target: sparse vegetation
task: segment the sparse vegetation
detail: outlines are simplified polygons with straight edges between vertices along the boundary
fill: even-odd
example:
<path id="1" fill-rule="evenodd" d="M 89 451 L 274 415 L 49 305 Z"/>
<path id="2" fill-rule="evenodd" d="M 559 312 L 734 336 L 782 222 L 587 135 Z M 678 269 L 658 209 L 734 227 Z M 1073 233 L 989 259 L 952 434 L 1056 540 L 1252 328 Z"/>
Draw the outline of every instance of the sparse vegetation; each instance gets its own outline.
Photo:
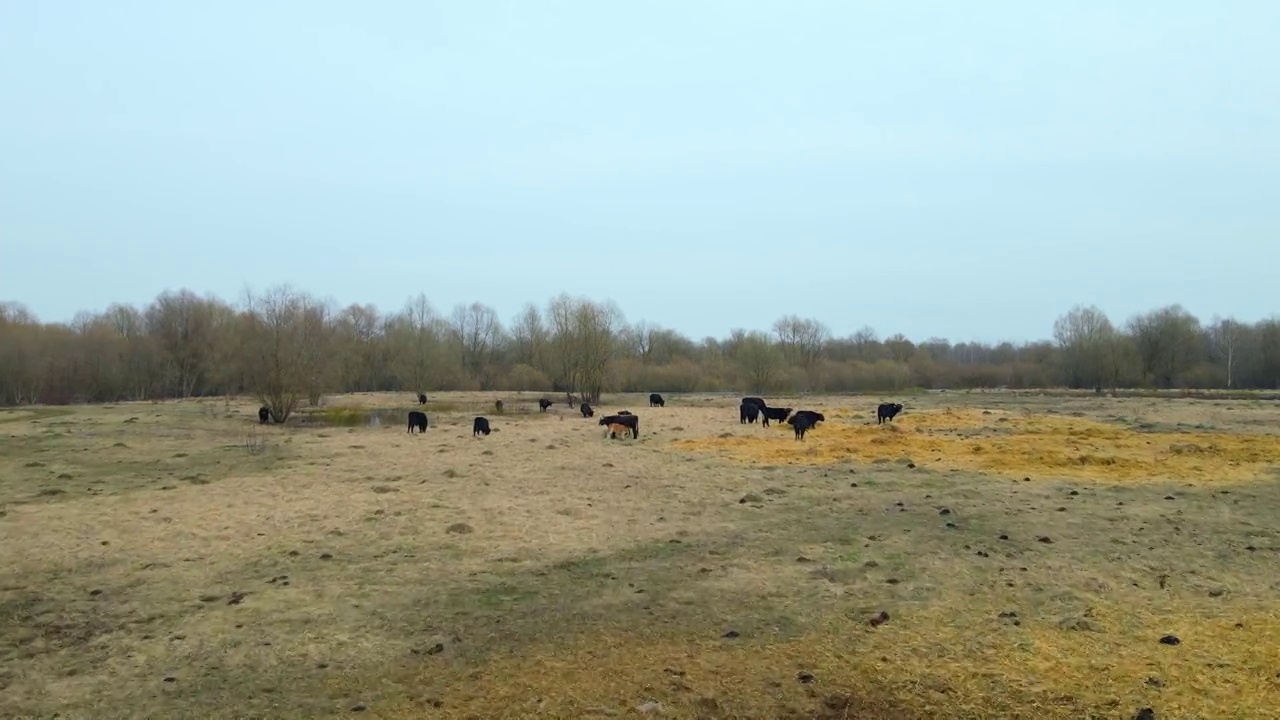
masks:
<path id="1" fill-rule="evenodd" d="M 1268 401 L 1099 396 L 929 392 L 913 398 L 892 424 L 874 424 L 875 397 L 776 398 L 787 405 L 822 410 L 828 419 L 796 443 L 786 427 L 738 426 L 735 398 L 684 396 L 669 408 L 639 410 L 647 429 L 637 442 L 600 442 L 598 425 L 570 408 L 508 415 L 503 431 L 480 443 L 462 442 L 473 408 L 492 408 L 492 395 L 444 392 L 428 433 L 413 437 L 360 423 L 335 434 L 292 425 L 258 430 L 255 400 L 237 400 L 217 417 L 174 403 L 77 408 L 66 421 L 90 433 L 47 433 L 43 422 L 10 423 L 0 454 L 0 648 L 0 715 L 134 717 L 140 707 L 163 716 L 333 715 L 360 707 L 376 717 L 572 717 L 641 714 L 708 718 L 1014 718 L 1133 717 L 1140 707 L 1182 717 L 1265 717 L 1279 702 L 1280 632 L 1273 593 L 1274 518 L 1280 509 L 1280 409 Z M 405 412 L 402 394 L 343 396 L 310 413 Z M 271 454 L 237 453 L 235 437 L 272 437 Z M 601 410 L 643 406 L 644 396 L 604 396 Z"/>

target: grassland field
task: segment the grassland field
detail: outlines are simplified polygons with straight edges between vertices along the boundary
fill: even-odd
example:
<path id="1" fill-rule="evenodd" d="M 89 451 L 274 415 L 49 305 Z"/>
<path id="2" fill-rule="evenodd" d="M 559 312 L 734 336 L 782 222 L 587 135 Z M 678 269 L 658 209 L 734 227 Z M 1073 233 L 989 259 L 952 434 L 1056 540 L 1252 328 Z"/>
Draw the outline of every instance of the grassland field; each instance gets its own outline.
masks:
<path id="1" fill-rule="evenodd" d="M 1148 707 L 1157 720 L 1280 718 L 1280 403 L 1270 399 L 1195 399 L 947 392 L 908 396 L 768 397 L 771 405 L 822 411 L 828 419 L 797 443 L 788 426 L 740 425 L 736 397 L 668 394 L 666 408 L 649 408 L 644 395 L 605 396 L 599 411 L 633 410 L 641 418 L 640 438 L 608 440 L 602 427 L 561 402 L 539 414 L 534 393 L 442 393 L 432 396 L 426 434 L 406 434 L 405 412 L 418 407 L 409 393 L 332 396 L 283 425 L 258 425 L 250 398 L 0 410 L 0 718 L 590 718 L 1129 719 Z M 880 400 L 904 401 L 905 412 L 888 425 L 874 423 Z M 497 432 L 473 439 L 471 419 L 487 415 Z"/>

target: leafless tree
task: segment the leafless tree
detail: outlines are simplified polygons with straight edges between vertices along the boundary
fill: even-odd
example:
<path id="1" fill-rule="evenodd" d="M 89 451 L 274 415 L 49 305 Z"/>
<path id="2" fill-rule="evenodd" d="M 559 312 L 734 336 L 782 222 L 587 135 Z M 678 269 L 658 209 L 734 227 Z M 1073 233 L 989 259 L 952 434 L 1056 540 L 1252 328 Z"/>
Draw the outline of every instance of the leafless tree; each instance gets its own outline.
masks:
<path id="1" fill-rule="evenodd" d="M 1243 325 L 1234 319 L 1224 319 L 1215 317 L 1208 330 L 1211 350 L 1225 365 L 1226 384 L 1227 388 L 1233 387 L 1233 373 L 1235 368 L 1238 351 L 1244 331 Z"/>
<path id="2" fill-rule="evenodd" d="M 449 327 L 438 316 L 424 294 L 420 294 L 408 301 L 404 309 L 388 329 L 393 349 L 394 364 L 405 388 L 417 392 L 434 387 L 438 387 L 443 375 L 441 368 L 446 364 L 444 339 Z"/>
<path id="3" fill-rule="evenodd" d="M 1162 387 L 1173 387 L 1176 379 L 1192 362 L 1201 349 L 1202 335 L 1198 320 L 1179 305 L 1175 304 L 1136 316 L 1129 321 L 1130 332 L 1134 339 L 1141 361 L 1143 374 Z"/>
<path id="4" fill-rule="evenodd" d="M 459 305 L 454 308 L 451 317 L 451 330 L 461 353 L 461 364 L 465 371 L 480 384 L 481 389 L 487 389 L 491 386 L 490 367 L 495 360 L 499 346 L 503 339 L 503 331 L 501 323 L 495 310 L 484 304 L 475 302 L 470 305 Z"/>
<path id="5" fill-rule="evenodd" d="M 739 367 L 745 378 L 751 392 L 762 393 L 771 390 L 783 360 L 783 355 L 780 349 L 770 341 L 769 336 L 759 331 L 752 332 L 736 331 L 731 356 L 735 364 Z"/>
<path id="6" fill-rule="evenodd" d="M 604 386 L 609 364 L 616 354 L 618 334 L 623 322 L 621 311 L 611 302 L 599 303 L 563 294 L 549 302 L 547 315 L 552 355 L 555 359 L 556 381 L 564 392 L 579 395 L 588 402 L 598 402 Z"/>
<path id="7" fill-rule="evenodd" d="M 863 326 L 852 335 L 850 339 L 855 351 L 857 359 L 866 362 L 872 361 L 876 359 L 874 354 L 875 348 L 879 345 L 878 336 L 873 328 L 869 326 Z"/>
<path id="8" fill-rule="evenodd" d="M 547 332 L 541 313 L 536 305 L 530 302 L 525 304 L 511 324 L 512 360 L 514 364 L 547 370 L 546 360 Z"/>
<path id="9" fill-rule="evenodd" d="M 245 340 L 243 358 L 245 375 L 252 391 L 263 405 L 269 408 L 276 422 L 285 422 L 307 396 L 314 393 L 324 373 L 327 353 L 327 310 L 325 305 L 285 284 L 258 295 L 247 293 L 246 309 L 241 318 Z"/>
<path id="10" fill-rule="evenodd" d="M 777 320 L 773 326 L 773 330 L 778 339 L 780 349 L 787 361 L 807 369 L 812 368 L 822 357 L 825 346 L 830 339 L 829 329 L 823 324 L 815 320 L 800 318 L 794 315 L 788 315 Z"/>
<path id="11" fill-rule="evenodd" d="M 1056 320 L 1054 326 L 1054 337 L 1060 347 L 1063 368 L 1069 387 L 1091 387 L 1098 389 L 1113 382 L 1116 356 L 1114 346 L 1116 332 L 1109 318 L 1098 307 L 1077 305 Z"/>
<path id="12" fill-rule="evenodd" d="M 209 303 L 203 300 L 187 289 L 174 293 L 166 292 L 157 297 L 145 314 L 148 331 L 159 343 L 173 374 L 180 397 L 189 397 L 208 369 L 214 340 L 213 314 Z"/>

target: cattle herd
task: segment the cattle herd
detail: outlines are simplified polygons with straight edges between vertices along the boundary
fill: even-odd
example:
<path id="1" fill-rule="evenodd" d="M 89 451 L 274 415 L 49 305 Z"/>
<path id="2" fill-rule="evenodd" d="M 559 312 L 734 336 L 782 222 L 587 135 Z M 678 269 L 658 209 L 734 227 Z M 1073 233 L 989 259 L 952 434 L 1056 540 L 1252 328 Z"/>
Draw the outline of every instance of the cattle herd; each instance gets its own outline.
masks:
<path id="1" fill-rule="evenodd" d="M 796 440 L 804 440 L 805 433 L 827 419 L 822 413 L 809 410 L 794 410 L 787 407 L 769 407 L 763 399 L 758 397 L 743 397 L 739 406 L 740 424 L 750 424 L 761 420 L 763 427 L 768 427 L 771 420 L 778 423 L 785 423 L 792 426 Z M 622 410 L 614 414 L 604 416 L 597 422 L 601 426 L 606 426 L 607 437 L 616 438 L 630 434 L 633 439 L 639 439 L 639 417 L 627 410 Z M 876 410 L 877 424 L 891 421 L 904 409 L 901 403 L 880 403 Z M 425 412 L 413 410 L 408 413 L 408 433 L 425 432 L 430 424 Z M 490 421 L 481 415 L 473 419 L 473 436 L 487 436 L 498 429 L 490 427 Z M 649 397 L 649 407 L 665 407 L 665 400 L 659 393 L 652 393 Z M 582 402 L 578 408 L 584 418 L 592 418 L 595 412 L 588 403 Z M 259 423 L 266 423 L 271 416 L 270 408 L 263 406 L 258 411 Z M 554 403 L 545 397 L 538 400 L 539 412 L 546 412 Z M 418 404 L 425 404 L 428 398 L 424 393 L 417 393 Z M 503 412 L 502 400 L 497 400 L 494 406 L 499 413 Z"/>

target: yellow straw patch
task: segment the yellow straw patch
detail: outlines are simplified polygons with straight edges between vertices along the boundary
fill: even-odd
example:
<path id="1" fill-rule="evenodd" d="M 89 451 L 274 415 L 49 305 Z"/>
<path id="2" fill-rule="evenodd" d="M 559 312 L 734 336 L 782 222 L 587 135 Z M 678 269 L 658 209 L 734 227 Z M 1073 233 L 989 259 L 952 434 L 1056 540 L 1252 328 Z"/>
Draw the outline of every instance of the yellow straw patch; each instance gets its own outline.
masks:
<path id="1" fill-rule="evenodd" d="M 1269 473 L 1280 460 L 1280 435 L 1211 432 L 1142 432 L 1117 425 L 1082 418 L 955 409 L 914 412 L 883 425 L 851 422 L 847 415 L 834 413 L 797 443 L 788 425 L 779 423 L 778 432 L 763 435 L 753 427 L 748 435 L 731 434 L 673 441 L 672 446 L 679 450 L 712 452 L 746 462 L 781 464 L 827 464 L 852 461 L 868 463 L 901 461 L 936 467 L 973 470 L 1015 477 L 1034 474 L 1105 481 L 1126 480 L 1174 480 L 1200 483 L 1247 480 Z"/>

